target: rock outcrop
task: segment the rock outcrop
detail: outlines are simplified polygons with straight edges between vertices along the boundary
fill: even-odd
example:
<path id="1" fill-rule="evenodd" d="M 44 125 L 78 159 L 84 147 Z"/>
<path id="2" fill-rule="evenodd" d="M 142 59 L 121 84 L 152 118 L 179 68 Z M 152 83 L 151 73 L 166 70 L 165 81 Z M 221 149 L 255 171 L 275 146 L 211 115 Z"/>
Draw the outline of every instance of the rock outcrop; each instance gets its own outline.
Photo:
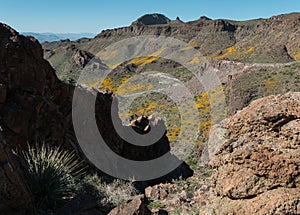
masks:
<path id="1" fill-rule="evenodd" d="M 84 68 L 90 60 L 94 58 L 95 56 L 92 54 L 86 51 L 81 51 L 83 50 L 76 49 L 75 53 L 73 54 L 72 58 L 78 67 L 79 66 L 80 68 Z"/>
<path id="2" fill-rule="evenodd" d="M 212 179 L 212 187 L 213 193 L 211 197 L 211 204 L 209 214 L 300 214 L 300 164 L 299 160 L 300 154 L 299 136 L 300 132 L 300 93 L 288 93 L 283 95 L 265 97 L 252 102 L 249 107 L 245 108 L 239 113 L 225 120 L 211 131 L 211 138 L 215 138 L 215 140 L 207 142 L 213 146 L 207 146 L 209 154 L 209 165 L 216 169 Z"/>
<path id="3" fill-rule="evenodd" d="M 67 126 L 65 120 L 70 112 L 67 107 L 70 103 L 71 93 L 71 87 L 61 83 L 57 78 L 54 71 L 48 62 L 43 59 L 43 51 L 41 45 L 32 37 L 27 38 L 21 35 L 6 25 L 0 23 L 0 58 L 2 63 L 0 65 L 1 102 L 0 109 L 0 124 L 3 130 L 4 137 L 9 144 L 13 146 L 19 146 L 26 145 L 26 142 L 38 141 L 42 140 L 60 145 L 66 145 L 66 137 L 71 124 Z"/>
<path id="4" fill-rule="evenodd" d="M 132 25 L 140 26 L 153 25 L 158 25 L 167 24 L 171 23 L 171 20 L 165 16 L 161 14 L 147 14 L 139 18 L 134 22 L 133 21 Z"/>

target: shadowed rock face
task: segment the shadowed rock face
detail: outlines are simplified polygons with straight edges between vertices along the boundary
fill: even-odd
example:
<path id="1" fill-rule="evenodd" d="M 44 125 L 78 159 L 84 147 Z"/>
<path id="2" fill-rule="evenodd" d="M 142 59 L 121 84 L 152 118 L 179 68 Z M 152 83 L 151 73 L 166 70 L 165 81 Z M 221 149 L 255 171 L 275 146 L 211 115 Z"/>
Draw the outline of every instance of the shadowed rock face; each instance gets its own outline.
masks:
<path id="1" fill-rule="evenodd" d="M 2 136 L 2 131 L 0 134 L 0 213 L 4 210 L 14 210 L 15 212 L 19 211 L 20 213 L 26 211 L 26 208 L 30 208 L 33 199 L 30 194 L 24 181 L 23 175 L 19 165 L 17 157 L 12 153 L 12 149 L 10 145 L 4 140 Z"/>
<path id="2" fill-rule="evenodd" d="M 79 147 L 74 131 L 72 121 L 72 100 L 74 87 L 63 83 L 58 80 L 53 69 L 47 61 L 43 59 L 43 51 L 41 46 L 34 38 L 21 36 L 14 30 L 8 26 L 0 23 L 0 126 L 1 130 L 0 143 L 0 181 L 1 185 L 0 194 L 0 214 L 4 210 L 12 210 L 14 206 L 19 209 L 30 207 L 30 202 L 31 198 L 25 183 L 23 177 L 19 160 L 12 152 L 13 149 L 22 149 L 26 148 L 27 142 L 31 144 L 37 141 L 44 141 L 51 145 L 57 145 L 69 149 L 77 151 L 79 156 L 86 160 Z M 117 153 L 127 158 L 141 160 L 154 157 L 166 153 L 170 148 L 168 139 L 164 134 L 155 146 L 139 149 L 132 147 L 115 134 L 111 116 L 111 104 L 114 98 L 112 92 L 106 91 L 96 91 L 92 89 L 87 89 L 81 88 L 82 98 L 88 98 L 92 97 L 96 94 L 95 109 L 98 128 L 101 134 L 103 134 L 107 144 Z M 82 67 L 86 63 L 83 58 L 90 55 L 79 51 L 74 57 Z M 187 165 L 183 165 L 180 170 L 175 173 L 179 175 L 185 171 L 186 176 L 190 176 L 192 172 Z M 82 111 L 88 108 L 84 102 L 82 102 Z M 121 121 L 116 114 L 117 122 L 121 124 Z M 175 176 L 171 172 L 170 177 Z M 138 130 L 140 126 L 135 125 Z"/>
<path id="3" fill-rule="evenodd" d="M 217 170 L 213 176 L 212 188 L 214 193 L 211 200 L 213 203 L 211 208 L 214 214 L 300 214 L 300 174 L 299 170 L 300 164 L 299 160 L 300 154 L 299 136 L 300 130 L 300 93 L 288 93 L 284 95 L 271 96 L 260 99 L 253 102 L 239 113 L 225 120 L 219 125 L 214 127 L 211 131 L 211 138 L 215 138 L 208 146 L 210 165 Z M 224 135 L 215 135 L 218 133 Z"/>
<path id="4" fill-rule="evenodd" d="M 5 210 L 13 210 L 15 211 L 26 208 L 30 208 L 30 202 L 31 198 L 24 181 L 18 157 L 11 152 L 17 148 L 25 148 L 28 142 L 32 143 L 36 141 L 44 140 L 50 144 L 55 144 L 63 146 L 68 145 L 66 139 L 67 130 L 73 125 L 64 121 L 70 110 L 61 104 L 68 104 L 71 95 L 68 86 L 60 83 L 55 74 L 54 71 L 47 61 L 43 59 L 43 51 L 40 44 L 33 38 L 20 35 L 14 30 L 5 24 L 0 23 L 0 92 L 1 96 L 0 107 L 0 125 L 1 129 L 0 144 L 0 172 L 2 177 L 0 197 L 0 211 Z"/>
<path id="5" fill-rule="evenodd" d="M 40 44 L 33 38 L 26 38 L 4 24 L 0 24 L 0 57 L 1 61 L 0 68 L 1 100 L 0 111 L 0 123 L 5 134 L 4 136 L 9 144 L 16 146 L 25 145 L 27 141 L 37 141 L 44 140 L 51 143 L 65 146 L 66 136 L 71 125 L 67 126 L 64 120 L 69 115 L 70 99 L 72 95 L 72 88 L 60 82 L 57 78 L 53 69 L 47 61 L 43 59 L 43 51 Z"/>

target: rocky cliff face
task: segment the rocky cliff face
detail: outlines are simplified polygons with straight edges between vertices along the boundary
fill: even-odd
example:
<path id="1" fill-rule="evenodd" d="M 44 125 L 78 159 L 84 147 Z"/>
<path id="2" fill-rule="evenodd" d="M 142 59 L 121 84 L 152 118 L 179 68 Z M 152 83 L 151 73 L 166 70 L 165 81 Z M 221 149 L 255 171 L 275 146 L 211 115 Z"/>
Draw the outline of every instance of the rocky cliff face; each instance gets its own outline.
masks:
<path id="1" fill-rule="evenodd" d="M 40 44 L 33 38 L 20 35 L 14 30 L 5 24 L 0 23 L 0 83 L 1 87 L 0 116 L 1 135 L 0 140 L 1 144 L 1 162 L 0 169 L 2 181 L 1 190 L 1 199 L 0 210 L 19 209 L 30 207 L 30 196 L 23 178 L 18 157 L 12 152 L 14 150 L 26 147 L 27 142 L 31 143 L 44 140 L 51 144 L 55 144 L 65 146 L 69 144 L 66 140 L 68 130 L 72 125 L 65 121 L 69 111 L 67 107 L 61 104 L 68 104 L 71 94 L 68 86 L 60 83 L 49 63 L 43 59 L 43 51 Z"/>
<path id="2" fill-rule="evenodd" d="M 64 123 L 64 119 L 68 116 L 68 111 L 67 105 L 61 106 L 70 102 L 71 93 L 72 89 L 58 80 L 53 69 L 47 61 L 43 59 L 43 51 L 41 45 L 33 38 L 26 38 L 7 26 L 1 23 L 0 28 L 0 56 L 1 62 L 0 66 L 1 102 L 1 118 L 0 120 L 2 129 L 5 133 L 4 137 L 11 144 L 20 146 L 26 144 L 26 141 L 36 141 L 43 140 L 62 145 L 66 142 L 66 136 L 68 128 Z"/>
<path id="3" fill-rule="evenodd" d="M 215 126 L 212 130 L 208 147 L 210 165 L 216 170 L 212 178 L 212 188 L 213 192 L 211 196 L 210 209 L 206 212 L 210 214 L 300 214 L 300 178 L 299 165 L 300 147 L 299 143 L 300 93 L 288 93 L 284 95 L 271 96 L 254 101 L 250 105 L 239 113 L 225 120 L 219 125 Z"/>

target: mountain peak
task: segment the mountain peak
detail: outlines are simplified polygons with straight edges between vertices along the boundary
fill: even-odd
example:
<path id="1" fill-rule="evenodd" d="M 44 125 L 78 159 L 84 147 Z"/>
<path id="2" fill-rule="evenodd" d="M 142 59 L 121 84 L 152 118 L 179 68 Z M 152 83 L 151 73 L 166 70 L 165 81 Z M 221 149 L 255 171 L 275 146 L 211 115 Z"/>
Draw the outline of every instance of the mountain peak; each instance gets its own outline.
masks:
<path id="1" fill-rule="evenodd" d="M 153 25 L 169 24 L 172 21 L 169 18 L 161 14 L 155 13 L 153 14 L 147 14 L 142 16 L 132 23 L 132 25 L 142 26 Z"/>
<path id="2" fill-rule="evenodd" d="M 198 19 L 201 20 L 206 20 L 204 21 L 213 20 L 211 19 L 206 16 L 202 16 Z"/>

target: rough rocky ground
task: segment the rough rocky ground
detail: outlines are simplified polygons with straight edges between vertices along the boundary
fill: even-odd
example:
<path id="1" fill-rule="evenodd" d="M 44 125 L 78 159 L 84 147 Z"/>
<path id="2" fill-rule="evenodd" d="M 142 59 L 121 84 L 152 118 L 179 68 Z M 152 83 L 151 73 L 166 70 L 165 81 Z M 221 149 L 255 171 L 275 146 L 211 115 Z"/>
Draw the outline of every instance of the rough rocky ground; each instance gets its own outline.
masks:
<path id="1" fill-rule="evenodd" d="M 215 126 L 211 131 L 212 137 L 216 138 L 216 133 L 222 133 L 217 140 L 209 142 L 208 148 L 210 153 L 209 158 L 209 165 L 216 169 L 212 177 L 212 183 L 211 206 L 207 213 L 212 214 L 300 214 L 300 179 L 299 162 L 300 150 L 299 139 L 300 93 L 288 93 L 283 95 L 271 96 L 257 100 L 253 102 L 239 113 L 225 120 L 219 125 Z"/>

